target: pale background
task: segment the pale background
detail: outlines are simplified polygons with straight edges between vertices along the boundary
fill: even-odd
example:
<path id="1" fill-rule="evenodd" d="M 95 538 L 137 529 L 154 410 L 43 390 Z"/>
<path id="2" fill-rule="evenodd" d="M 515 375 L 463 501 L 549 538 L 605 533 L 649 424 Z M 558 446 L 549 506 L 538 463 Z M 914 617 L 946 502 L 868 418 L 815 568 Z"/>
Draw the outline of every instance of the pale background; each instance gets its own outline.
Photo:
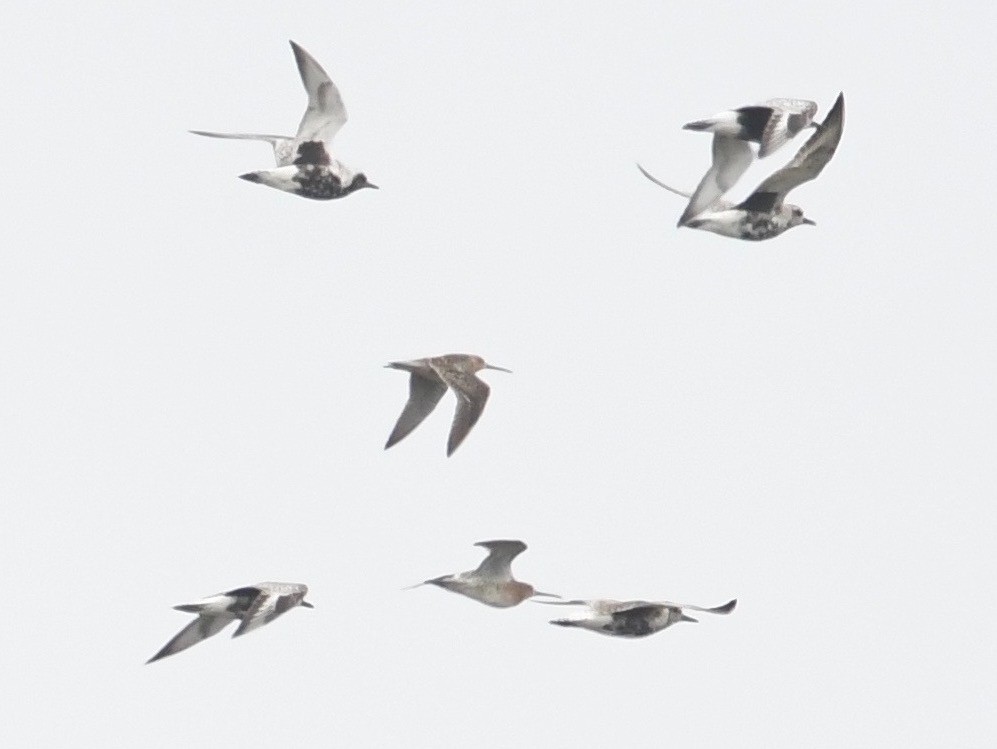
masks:
<path id="1" fill-rule="evenodd" d="M 240 3 L 18 3 L 6 7 L 0 69 L 5 155 L 0 265 L 0 558 L 5 580 L 0 686 L 6 747 L 993 747 L 995 740 L 995 392 L 994 27 L 991 3 L 645 3 Z M 683 202 L 642 179 L 634 161 L 681 187 L 692 187 L 708 163 L 709 138 L 679 129 L 683 122 L 777 95 L 815 98 L 823 117 L 840 89 L 848 100 L 844 140 L 824 174 L 791 196 L 818 224 L 754 245 L 673 226 Z M 402 586 L 479 563 L 475 541 L 511 536 L 531 545 L 513 568 L 521 579 L 566 596 L 655 597 L 713 606 L 738 596 L 737 611 L 632 642 L 547 625 L 561 610 L 530 603 L 501 612 L 431 587 L 401 593 Z M 336 143 L 338 156 L 383 187 L 328 204 L 305 200 L 235 178 L 272 163 L 268 146 L 189 136 L 187 128 L 293 133 L 306 103 L 287 39 L 308 48 L 340 86 L 351 117 Z M 443 457 L 453 398 L 391 452 L 381 448 L 407 396 L 406 375 L 381 368 L 386 361 L 452 352 L 477 353 L 515 373 L 485 372 L 493 392 L 483 419 L 451 460 Z M 314 605 L 235 642 L 226 633 L 154 666 L 142 664 L 189 620 L 170 606 L 264 579 L 307 582 Z M 802 138 L 751 170 L 735 199 L 792 155 Z"/>

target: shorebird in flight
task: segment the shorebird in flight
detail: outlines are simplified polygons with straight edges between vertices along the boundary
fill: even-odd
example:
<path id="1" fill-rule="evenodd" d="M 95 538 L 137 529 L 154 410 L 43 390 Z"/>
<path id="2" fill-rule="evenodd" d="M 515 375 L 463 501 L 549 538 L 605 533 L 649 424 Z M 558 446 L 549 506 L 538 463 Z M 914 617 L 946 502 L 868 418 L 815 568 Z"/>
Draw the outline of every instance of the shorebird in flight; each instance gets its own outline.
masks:
<path id="1" fill-rule="evenodd" d="M 819 175 L 835 153 L 843 131 L 844 103 L 843 94 L 839 94 L 834 105 L 822 123 L 815 125 L 816 131 L 800 149 L 791 161 L 762 182 L 748 198 L 736 205 L 719 198 L 688 219 L 681 220 L 679 225 L 700 229 L 743 240 L 758 241 L 773 238 L 792 228 L 803 224 L 815 225 L 814 221 L 804 217 L 802 209 L 784 201 L 789 192 L 799 185 L 814 179 Z M 678 195 L 690 198 L 690 207 L 698 197 L 664 184 L 638 165 L 644 176 L 661 187 Z"/>
<path id="2" fill-rule="evenodd" d="M 468 597 L 490 606 L 498 608 L 512 607 L 533 596 L 560 597 L 553 594 L 538 592 L 531 585 L 515 580 L 511 573 L 511 561 L 528 547 L 520 540 L 495 540 L 479 542 L 475 544 L 488 550 L 489 554 L 476 569 L 455 574 L 445 575 L 416 584 L 412 588 L 424 585 L 434 585 Z"/>
<path id="3" fill-rule="evenodd" d="M 679 622 L 697 622 L 698 620 L 685 614 L 684 610 L 688 610 L 718 614 L 728 614 L 736 607 L 737 599 L 732 600 L 721 606 L 709 608 L 668 602 L 599 600 L 543 601 L 538 602 L 553 605 L 584 605 L 589 608 L 582 617 L 550 620 L 551 624 L 568 627 L 578 627 L 609 636 L 636 638 L 648 636 Z"/>
<path id="4" fill-rule="evenodd" d="M 398 420 L 385 445 L 386 450 L 411 433 L 434 409 L 448 388 L 452 389 L 457 398 L 457 407 L 447 443 L 447 456 L 452 455 L 481 416 L 490 392 L 489 386 L 475 375 L 478 370 L 491 369 L 506 372 L 511 370 L 487 364 L 480 356 L 463 354 L 451 354 L 435 357 L 388 363 L 386 367 L 410 372 L 409 398 Z"/>
<path id="5" fill-rule="evenodd" d="M 152 662 L 184 650 L 218 633 L 230 623 L 237 620 L 241 622 L 232 637 L 241 636 L 270 622 L 285 612 L 299 605 L 308 608 L 313 608 L 312 604 L 303 600 L 308 590 L 306 585 L 294 583 L 265 582 L 240 588 L 210 597 L 199 603 L 174 606 L 176 610 L 196 614 L 197 618 L 186 626 L 146 663 Z"/>
<path id="6" fill-rule="evenodd" d="M 262 140 L 271 143 L 278 168 L 250 172 L 239 176 L 244 179 L 312 199 L 325 200 L 340 198 L 362 188 L 376 188 L 362 172 L 355 171 L 333 158 L 330 148 L 334 137 L 347 120 L 347 113 L 339 91 L 324 70 L 313 57 L 297 44 L 290 41 L 301 77 L 308 96 L 308 105 L 295 137 L 259 134 L 229 134 L 192 130 L 196 134 L 219 138 Z"/>
<path id="7" fill-rule="evenodd" d="M 693 193 L 678 223 L 680 228 L 715 203 L 734 186 L 755 159 L 749 142 L 759 143 L 758 157 L 763 158 L 779 149 L 805 127 L 815 127 L 812 121 L 817 109 L 816 103 L 810 100 L 781 99 L 770 99 L 762 105 L 748 106 L 724 112 L 707 119 L 686 123 L 684 129 L 713 133 L 711 166 Z"/>

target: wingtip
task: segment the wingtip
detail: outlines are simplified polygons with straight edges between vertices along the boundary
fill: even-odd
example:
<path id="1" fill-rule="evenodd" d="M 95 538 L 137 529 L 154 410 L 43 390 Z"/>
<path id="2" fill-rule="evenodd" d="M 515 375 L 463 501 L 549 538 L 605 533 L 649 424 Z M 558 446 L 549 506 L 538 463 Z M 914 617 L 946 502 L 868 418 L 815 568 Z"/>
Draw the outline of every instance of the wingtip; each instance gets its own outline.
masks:
<path id="1" fill-rule="evenodd" d="M 739 599 L 735 598 L 722 605 L 710 610 L 714 613 L 723 614 L 728 614 L 732 612 L 735 608 Z"/>

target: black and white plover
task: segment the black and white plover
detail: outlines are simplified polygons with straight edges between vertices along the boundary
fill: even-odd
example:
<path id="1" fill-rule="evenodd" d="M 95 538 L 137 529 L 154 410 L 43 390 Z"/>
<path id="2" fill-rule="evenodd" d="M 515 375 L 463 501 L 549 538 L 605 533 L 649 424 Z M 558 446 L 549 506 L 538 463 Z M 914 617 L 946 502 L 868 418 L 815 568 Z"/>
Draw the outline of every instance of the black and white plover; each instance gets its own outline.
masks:
<path id="1" fill-rule="evenodd" d="M 709 608 L 668 602 L 602 600 L 544 601 L 537 602 L 553 605 L 584 605 L 589 608 L 582 616 L 571 618 L 550 620 L 551 624 L 568 627 L 576 627 L 610 636 L 630 638 L 640 638 L 656 633 L 678 622 L 698 622 L 683 611 L 688 610 L 718 614 L 728 614 L 736 607 L 737 599 L 732 600 L 721 606 Z"/>
<path id="2" fill-rule="evenodd" d="M 754 153 L 748 144 L 752 142 L 759 144 L 758 157 L 763 158 L 779 149 L 804 128 L 813 126 L 812 120 L 817 108 L 816 102 L 804 100 L 777 98 L 760 105 L 748 106 L 724 112 L 707 119 L 686 123 L 684 129 L 713 133 L 711 166 L 693 193 L 678 223 L 680 227 L 712 205 L 734 186 L 754 160 Z"/>
<path id="3" fill-rule="evenodd" d="M 818 106 L 814 101 L 785 98 L 773 98 L 759 105 L 747 106 L 723 112 L 709 118 L 684 124 L 683 129 L 709 132 L 727 137 L 759 144 L 758 158 L 763 158 L 780 148 L 802 130 L 813 125 L 813 120 Z"/>
<path id="4" fill-rule="evenodd" d="M 231 134 L 192 130 L 196 134 L 219 138 L 262 140 L 271 143 L 278 168 L 255 171 L 240 175 L 242 179 L 259 183 L 311 199 L 326 200 L 343 197 L 362 188 L 376 188 L 362 172 L 355 171 L 332 157 L 330 148 L 334 137 L 347 120 L 347 112 L 338 89 L 317 61 L 295 42 L 290 41 L 308 98 L 308 105 L 295 137 L 259 134 Z"/>
<path id="5" fill-rule="evenodd" d="M 409 589 L 425 585 L 434 585 L 465 596 L 490 606 L 498 608 L 507 608 L 515 606 L 527 599 L 536 596 L 559 597 L 553 594 L 537 592 L 531 585 L 515 580 L 511 573 L 511 561 L 528 547 L 524 542 L 517 540 L 494 540 L 479 542 L 475 544 L 488 550 L 489 554 L 476 569 L 455 574 L 437 577 L 410 587 Z"/>
<path id="6" fill-rule="evenodd" d="M 410 372 L 409 398 L 398 420 L 385 445 L 386 450 L 411 433 L 434 409 L 448 388 L 452 389 L 457 398 L 457 407 L 447 443 L 447 456 L 452 455 L 481 416 L 490 392 L 489 386 L 474 375 L 478 370 L 491 369 L 506 372 L 510 370 L 488 364 L 479 356 L 463 354 L 451 354 L 436 357 L 388 363 L 386 367 Z"/>
<path id="7" fill-rule="evenodd" d="M 748 198 L 736 205 L 718 198 L 699 212 L 679 224 L 743 240 L 758 241 L 772 238 L 796 226 L 816 223 L 805 217 L 798 206 L 784 203 L 785 198 L 792 189 L 817 177 L 835 153 L 843 131 L 844 100 L 840 93 L 834 105 L 822 123 L 813 125 L 817 130 L 800 149 L 791 161 L 762 182 Z M 643 175 L 656 184 L 678 195 L 690 197 L 690 205 L 696 197 L 666 185 L 638 165 Z"/>
<path id="8" fill-rule="evenodd" d="M 196 614 L 197 618 L 189 624 L 168 642 L 163 648 L 147 661 L 147 664 L 182 651 L 218 633 L 230 623 L 237 620 L 241 622 L 232 637 L 241 636 L 270 622 L 287 611 L 297 606 L 312 608 L 312 604 L 303 600 L 308 590 L 306 585 L 294 583 L 264 582 L 255 585 L 239 588 L 207 598 L 203 602 L 174 606 L 176 610 Z"/>

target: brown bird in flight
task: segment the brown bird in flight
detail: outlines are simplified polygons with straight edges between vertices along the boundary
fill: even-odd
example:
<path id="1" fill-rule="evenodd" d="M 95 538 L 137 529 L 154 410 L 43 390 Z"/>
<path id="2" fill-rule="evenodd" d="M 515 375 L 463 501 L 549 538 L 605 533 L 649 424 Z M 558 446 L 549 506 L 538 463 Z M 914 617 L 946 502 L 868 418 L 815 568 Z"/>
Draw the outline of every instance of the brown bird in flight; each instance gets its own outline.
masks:
<path id="1" fill-rule="evenodd" d="M 457 406 L 447 445 L 447 456 L 451 456 L 468 434 L 480 417 L 490 392 L 489 386 L 474 374 L 481 369 L 491 369 L 507 372 L 511 370 L 487 364 L 480 356 L 463 354 L 450 354 L 442 356 L 390 363 L 385 366 L 410 372 L 409 398 L 394 428 L 385 445 L 386 450 L 411 433 L 434 409 L 448 388 L 452 389 L 457 398 Z"/>

